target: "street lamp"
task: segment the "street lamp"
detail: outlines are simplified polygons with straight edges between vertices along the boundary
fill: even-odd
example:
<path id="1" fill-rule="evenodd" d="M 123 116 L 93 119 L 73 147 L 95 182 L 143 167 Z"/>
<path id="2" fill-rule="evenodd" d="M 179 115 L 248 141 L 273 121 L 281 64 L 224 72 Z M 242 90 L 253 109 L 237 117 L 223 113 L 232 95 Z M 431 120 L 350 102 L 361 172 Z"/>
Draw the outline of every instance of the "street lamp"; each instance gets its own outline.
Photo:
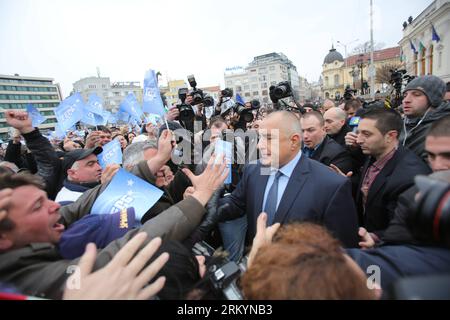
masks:
<path id="1" fill-rule="evenodd" d="M 361 94 L 364 95 L 364 92 L 363 81 L 364 83 L 363 76 L 364 58 L 364 55 L 362 54 L 360 54 L 359 57 L 356 62 L 359 69 L 360 69 L 361 79 Z"/>
<path id="2" fill-rule="evenodd" d="M 356 39 L 347 43 L 343 43 L 339 41 L 337 41 L 337 44 L 342 45 L 340 46 L 344 47 L 345 59 L 348 57 L 347 53 L 347 49 L 348 45 L 349 45 L 357 41 L 359 41 L 359 39 Z M 346 68 L 347 66 L 347 60 L 345 60 L 346 62 Z"/>

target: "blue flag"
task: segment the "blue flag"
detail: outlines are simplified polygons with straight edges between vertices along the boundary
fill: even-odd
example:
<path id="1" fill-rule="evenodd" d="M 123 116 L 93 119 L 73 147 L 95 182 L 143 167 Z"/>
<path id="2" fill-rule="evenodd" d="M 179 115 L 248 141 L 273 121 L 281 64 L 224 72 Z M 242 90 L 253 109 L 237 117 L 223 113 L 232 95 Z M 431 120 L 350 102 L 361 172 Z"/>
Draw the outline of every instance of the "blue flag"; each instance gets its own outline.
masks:
<path id="1" fill-rule="evenodd" d="M 138 101 L 133 93 L 129 93 L 125 99 L 124 99 L 120 105 L 119 110 L 120 111 L 125 112 L 135 119 L 140 120 L 140 118 L 143 114 L 143 113 Z"/>
<path id="2" fill-rule="evenodd" d="M 52 132 L 52 134 L 53 138 L 60 139 L 61 139 L 65 138 L 66 134 L 65 135 L 65 130 L 64 130 L 60 127 L 59 123 L 56 123 L 55 127 L 55 131 Z"/>
<path id="3" fill-rule="evenodd" d="M 236 102 L 241 103 L 239 104 L 245 105 L 245 103 L 241 96 L 237 93 L 236 96 Z"/>
<path id="4" fill-rule="evenodd" d="M 159 200 L 163 193 L 160 189 L 128 172 L 123 169 L 119 169 L 108 186 L 99 196 L 92 207 L 91 214 L 110 214 L 131 207 L 135 209 L 136 215 L 136 219 L 140 220 L 147 211 Z"/>
<path id="5" fill-rule="evenodd" d="M 32 121 L 32 125 L 33 127 L 37 127 L 41 124 L 46 121 L 46 117 L 42 116 L 39 112 L 32 104 L 28 104 L 26 108 L 27 112 L 29 115 Z"/>
<path id="6" fill-rule="evenodd" d="M 120 111 L 116 113 L 116 117 L 117 121 L 121 121 L 127 123 L 129 122 L 130 116 L 128 113 L 121 111 Z"/>
<path id="7" fill-rule="evenodd" d="M 418 53 L 412 41 L 410 39 L 410 44 L 412 51 L 413 49 L 414 54 L 418 54 Z"/>
<path id="8" fill-rule="evenodd" d="M 149 113 L 156 114 L 164 118 L 166 111 L 163 104 L 158 86 L 157 79 L 155 71 L 150 69 L 146 72 L 144 80 L 143 95 L 143 111 Z"/>
<path id="9" fill-rule="evenodd" d="M 85 124 L 93 126 L 102 125 L 106 125 L 107 117 L 105 120 L 105 112 L 103 109 L 102 101 L 98 96 L 94 94 L 90 94 L 88 102 L 84 106 L 84 111 L 83 118 L 80 120 Z"/>
<path id="10" fill-rule="evenodd" d="M 112 124 L 116 124 L 118 120 L 117 115 L 117 113 L 115 114 L 110 113 L 107 119 L 107 122 Z"/>
<path id="11" fill-rule="evenodd" d="M 104 111 L 103 108 L 103 104 L 101 98 L 100 98 L 95 94 L 90 94 L 88 100 L 88 101 L 85 105 L 85 110 L 87 110 L 91 112 L 100 116 L 103 116 Z"/>
<path id="12" fill-rule="evenodd" d="M 97 158 L 98 158 L 100 166 L 104 169 L 105 169 L 107 165 L 112 164 L 122 164 L 122 153 L 121 146 L 118 140 L 112 140 L 112 141 L 103 146 L 103 152 L 99 154 Z"/>
<path id="13" fill-rule="evenodd" d="M 434 26 L 433 24 L 432 27 L 432 40 L 438 42 L 440 41 L 440 38 L 436 31 L 435 27 Z"/>
<path id="14" fill-rule="evenodd" d="M 84 105 L 83 100 L 80 93 L 77 93 L 63 100 L 59 105 L 54 111 L 59 125 L 62 130 L 65 131 L 69 129 L 82 119 L 84 114 Z"/>

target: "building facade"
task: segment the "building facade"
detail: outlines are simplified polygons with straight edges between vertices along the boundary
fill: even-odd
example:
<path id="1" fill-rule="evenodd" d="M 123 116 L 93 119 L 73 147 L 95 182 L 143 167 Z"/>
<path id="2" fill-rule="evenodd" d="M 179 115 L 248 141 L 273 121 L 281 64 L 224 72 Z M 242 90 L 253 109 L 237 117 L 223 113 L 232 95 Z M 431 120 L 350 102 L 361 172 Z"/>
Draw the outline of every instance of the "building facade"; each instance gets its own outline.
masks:
<path id="1" fill-rule="evenodd" d="M 334 99 L 338 100 L 344 95 L 345 89 L 348 86 L 358 91 L 358 95 L 363 95 L 368 94 L 372 88 L 369 88 L 370 80 L 369 72 L 370 58 L 370 53 L 355 55 L 345 58 L 333 47 L 324 59 L 322 77 L 323 81 L 322 85 L 323 99 Z M 383 66 L 395 67 L 401 67 L 401 47 L 390 48 L 374 51 L 374 65 L 376 72 L 382 72 Z M 385 92 L 386 88 L 386 83 L 375 77 L 375 91 Z"/>
<path id="2" fill-rule="evenodd" d="M 300 84 L 296 66 L 282 53 L 269 53 L 269 54 L 258 56 L 245 68 L 237 67 L 226 69 L 224 75 L 226 87 L 233 89 L 235 94 L 239 93 L 244 100 L 248 101 L 252 99 L 257 99 L 264 103 L 271 103 L 269 95 L 269 87 L 284 81 L 289 81 L 292 87 L 295 98 L 299 99 Z"/>
<path id="3" fill-rule="evenodd" d="M 405 62 L 404 65 L 408 74 L 417 76 L 430 74 L 435 75 L 441 78 L 446 82 L 450 81 L 450 0 L 435 0 L 417 17 L 408 23 L 404 22 L 403 37 L 399 43 L 402 49 Z M 434 27 L 435 35 L 433 38 L 433 28 Z"/>
<path id="4" fill-rule="evenodd" d="M 41 114 L 48 119 L 38 127 L 41 129 L 53 131 L 57 122 L 54 114 L 54 110 L 62 100 L 62 95 L 60 87 L 58 83 L 54 83 L 54 79 L 50 78 L 21 76 L 17 75 L 0 75 L 0 107 L 2 110 L 15 109 L 26 109 L 27 104 L 31 104 L 38 109 Z M 10 128 L 6 121 L 4 113 L 0 111 L 0 138 L 5 141 L 9 139 L 9 132 Z"/>
<path id="5" fill-rule="evenodd" d="M 87 102 L 90 94 L 95 94 L 103 100 L 103 106 L 105 110 L 117 112 L 121 103 L 129 93 L 134 93 L 139 103 L 142 103 L 142 94 L 143 96 L 142 88 L 139 81 L 123 82 L 111 82 L 109 77 L 88 77 L 79 80 L 73 84 L 73 92 L 79 92 L 82 96 L 85 102 Z"/>

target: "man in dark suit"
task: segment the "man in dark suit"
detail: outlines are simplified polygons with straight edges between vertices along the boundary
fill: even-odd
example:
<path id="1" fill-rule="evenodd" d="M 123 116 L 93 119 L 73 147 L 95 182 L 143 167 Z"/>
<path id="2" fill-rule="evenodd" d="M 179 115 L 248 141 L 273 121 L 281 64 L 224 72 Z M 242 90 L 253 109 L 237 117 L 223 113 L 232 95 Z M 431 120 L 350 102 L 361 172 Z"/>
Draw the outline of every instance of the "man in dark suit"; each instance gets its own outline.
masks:
<path id="1" fill-rule="evenodd" d="M 339 168 L 342 172 L 346 173 L 352 170 L 352 160 L 350 154 L 347 150 L 332 139 L 327 136 L 324 124 L 325 124 L 323 116 L 319 112 L 313 111 L 315 112 L 305 113 L 301 119 L 301 124 L 303 136 L 303 144 L 302 153 L 306 156 L 312 159 L 320 162 L 327 166 L 334 165 Z"/>
<path id="2" fill-rule="evenodd" d="M 376 240 L 383 236 L 384 231 L 393 217 L 399 195 L 412 186 L 416 175 L 427 175 L 432 171 L 416 154 L 400 145 L 398 138 L 402 128 L 402 119 L 396 111 L 383 108 L 368 111 L 362 116 L 359 124 L 356 138 L 347 136 L 348 143 L 360 147 L 363 153 L 368 156 L 361 172 L 361 177 L 358 184 L 356 201 L 361 227 L 359 233 L 363 238 L 367 232 Z"/>
<path id="3" fill-rule="evenodd" d="M 292 113 L 285 111 L 273 112 L 261 122 L 259 133 L 260 137 L 258 148 L 262 156 L 258 163 L 247 165 L 240 182 L 232 194 L 223 198 L 219 202 L 219 220 L 230 220 L 247 215 L 248 228 L 247 233 L 248 239 L 253 239 L 256 232 L 256 219 L 263 210 L 268 213 L 268 226 L 277 223 L 285 224 L 290 222 L 309 221 L 321 224 L 328 228 L 347 247 L 357 246 L 357 217 L 351 194 L 351 186 L 349 180 L 332 172 L 329 168 L 303 155 L 301 151 L 302 138 L 300 122 Z"/>

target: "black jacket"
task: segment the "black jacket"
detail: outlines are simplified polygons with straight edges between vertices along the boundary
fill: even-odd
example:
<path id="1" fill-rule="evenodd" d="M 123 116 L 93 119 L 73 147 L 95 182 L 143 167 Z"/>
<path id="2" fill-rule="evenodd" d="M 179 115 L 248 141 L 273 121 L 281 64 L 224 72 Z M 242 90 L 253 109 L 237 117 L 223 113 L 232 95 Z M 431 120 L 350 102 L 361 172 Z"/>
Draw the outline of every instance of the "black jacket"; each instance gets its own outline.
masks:
<path id="1" fill-rule="evenodd" d="M 7 148 L 5 152 L 4 161 L 12 162 L 20 169 L 27 169 L 33 174 L 37 173 L 37 166 L 32 153 L 28 152 L 22 155 L 22 144 L 20 143 L 16 144 L 11 140 L 8 144 Z"/>
<path id="2" fill-rule="evenodd" d="M 325 138 L 318 148 L 312 153 L 311 159 L 318 161 L 327 166 L 333 164 L 337 166 L 342 172 L 346 173 L 352 170 L 352 159 L 350 154 L 347 150 L 332 139 L 327 136 Z"/>
<path id="3" fill-rule="evenodd" d="M 352 129 L 346 122 L 341 129 L 337 134 L 333 135 L 329 135 L 330 139 L 331 138 L 339 144 L 344 147 L 346 146 L 345 141 L 345 137 L 347 133 L 352 131 Z"/>
<path id="4" fill-rule="evenodd" d="M 373 232 L 382 237 L 384 231 L 388 226 L 393 217 L 399 195 L 414 185 L 414 177 L 417 175 L 427 175 L 431 173 L 431 169 L 416 155 L 412 151 L 400 146 L 393 156 L 387 163 L 375 179 L 369 190 L 365 208 L 363 208 L 361 187 L 365 175 L 370 165 L 374 162 L 374 158 L 368 158 L 363 168 L 357 191 L 356 201 L 360 224 L 366 228 L 369 232 Z"/>
<path id="5" fill-rule="evenodd" d="M 424 161 L 428 163 L 427 158 L 427 154 L 425 151 L 425 140 L 427 133 L 433 122 L 438 120 L 445 116 L 450 115 L 450 102 L 445 102 L 438 107 L 438 108 L 430 110 L 426 116 L 422 120 L 419 118 L 412 120 L 404 119 L 404 126 L 399 139 L 401 144 L 413 151 L 417 155 L 423 159 Z M 419 124 L 420 120 L 422 122 Z"/>

